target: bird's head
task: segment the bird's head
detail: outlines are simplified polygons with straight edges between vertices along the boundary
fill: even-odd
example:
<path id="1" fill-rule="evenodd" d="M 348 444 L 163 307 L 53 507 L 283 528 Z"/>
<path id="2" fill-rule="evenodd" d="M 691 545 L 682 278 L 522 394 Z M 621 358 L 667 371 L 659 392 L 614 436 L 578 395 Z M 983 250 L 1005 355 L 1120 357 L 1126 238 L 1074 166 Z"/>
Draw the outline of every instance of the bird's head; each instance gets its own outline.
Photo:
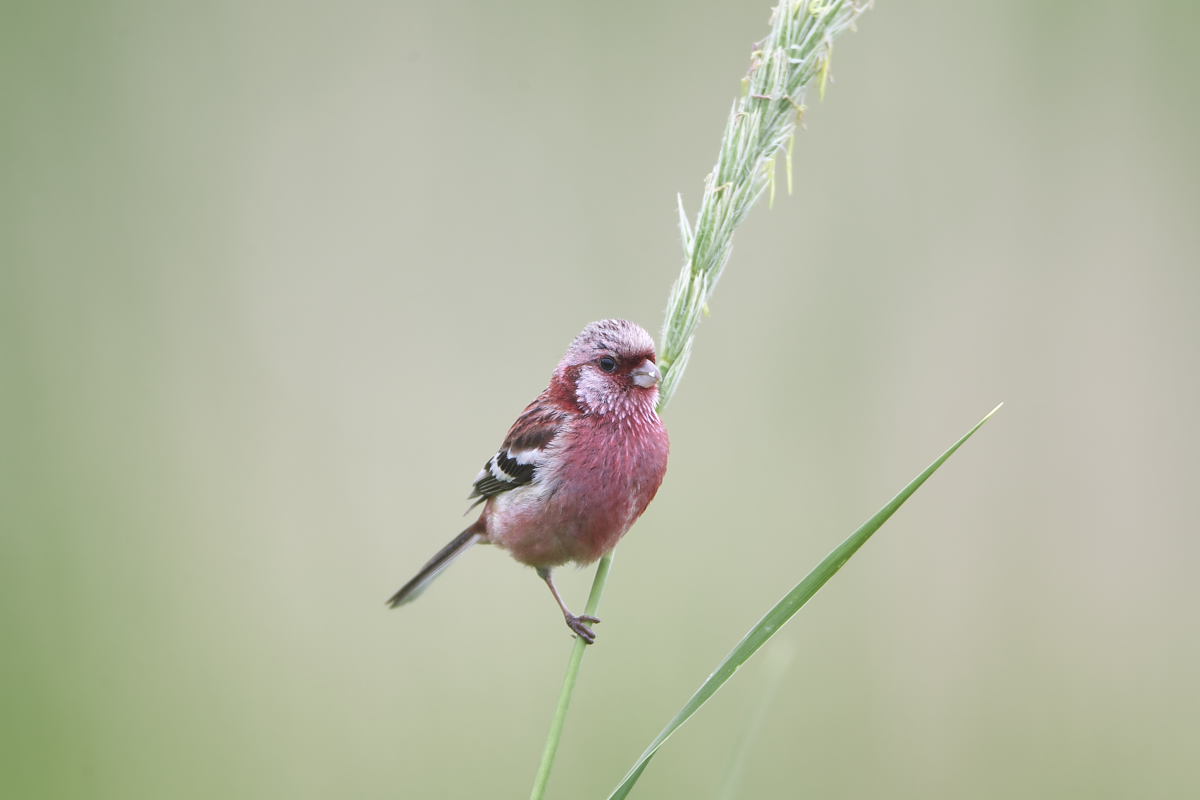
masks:
<path id="1" fill-rule="evenodd" d="M 631 321 L 610 319 L 591 323 L 575 338 L 556 369 L 554 380 L 562 389 L 571 392 L 572 398 L 585 413 L 625 416 L 642 416 L 653 411 L 657 402 L 660 377 L 653 340 L 643 328 Z"/>

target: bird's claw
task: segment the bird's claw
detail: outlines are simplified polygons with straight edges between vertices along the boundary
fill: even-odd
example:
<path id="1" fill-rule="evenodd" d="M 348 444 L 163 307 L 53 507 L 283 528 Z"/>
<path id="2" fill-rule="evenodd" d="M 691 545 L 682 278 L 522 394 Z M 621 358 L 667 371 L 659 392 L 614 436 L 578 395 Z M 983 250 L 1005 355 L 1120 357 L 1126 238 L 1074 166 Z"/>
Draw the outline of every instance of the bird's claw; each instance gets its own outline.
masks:
<path id="1" fill-rule="evenodd" d="M 597 624 L 602 620 L 593 616 L 587 615 L 565 615 L 567 627 L 586 644 L 590 644 L 594 643 L 596 636 L 588 625 Z"/>

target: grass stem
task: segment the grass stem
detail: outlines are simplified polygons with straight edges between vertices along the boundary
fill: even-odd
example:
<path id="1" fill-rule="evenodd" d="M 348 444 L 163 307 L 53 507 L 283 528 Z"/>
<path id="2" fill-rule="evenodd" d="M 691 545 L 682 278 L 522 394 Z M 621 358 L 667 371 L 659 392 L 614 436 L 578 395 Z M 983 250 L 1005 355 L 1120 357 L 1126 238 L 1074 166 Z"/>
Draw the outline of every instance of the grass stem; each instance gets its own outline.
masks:
<path id="1" fill-rule="evenodd" d="M 541 800 L 544 796 L 561 738 L 567 713 L 582 662 L 583 655 L 588 645 L 580 638 L 576 636 L 569 658 L 563 683 L 544 747 L 542 756 L 530 796 L 530 800 Z M 594 616 L 598 610 L 600 601 L 613 560 L 612 552 L 601 558 L 597 568 L 584 614 Z"/>
<path id="2" fill-rule="evenodd" d="M 774 186 L 775 157 L 784 150 L 789 193 L 791 188 L 791 140 L 804 109 L 803 100 L 806 86 L 816 76 L 823 96 L 835 36 L 849 27 L 870 4 L 870 0 L 782 0 L 772 13 L 770 32 L 753 50 L 741 97 L 734 102 L 720 145 L 716 164 L 708 176 L 695 223 L 690 225 L 680 197 L 679 202 L 679 226 L 685 257 L 683 266 L 671 291 L 661 339 L 658 363 L 663 373 L 658 410 L 662 411 L 673 395 L 687 364 L 700 318 L 708 313 L 708 300 L 731 254 L 734 231 L 767 188 Z M 530 798 L 536 800 L 544 797 L 586 645 L 577 638 L 573 647 Z M 595 615 L 612 562 L 611 554 L 600 559 L 585 613 Z"/>

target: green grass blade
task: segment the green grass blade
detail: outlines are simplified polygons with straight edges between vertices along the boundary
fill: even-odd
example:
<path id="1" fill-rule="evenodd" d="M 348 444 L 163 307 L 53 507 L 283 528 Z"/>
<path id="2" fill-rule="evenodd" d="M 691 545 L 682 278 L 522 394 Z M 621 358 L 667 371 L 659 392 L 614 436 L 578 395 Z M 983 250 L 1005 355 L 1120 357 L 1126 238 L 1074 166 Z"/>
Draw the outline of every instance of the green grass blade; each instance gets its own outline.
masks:
<path id="1" fill-rule="evenodd" d="M 608 800 L 617 800 L 627 797 L 651 759 L 664 742 L 699 710 L 733 675 L 737 669 L 771 638 L 854 554 L 931 475 L 989 419 L 1000 409 L 998 405 L 914 479 L 898 494 L 832 552 L 780 601 L 752 628 L 649 745 L 610 796 Z"/>

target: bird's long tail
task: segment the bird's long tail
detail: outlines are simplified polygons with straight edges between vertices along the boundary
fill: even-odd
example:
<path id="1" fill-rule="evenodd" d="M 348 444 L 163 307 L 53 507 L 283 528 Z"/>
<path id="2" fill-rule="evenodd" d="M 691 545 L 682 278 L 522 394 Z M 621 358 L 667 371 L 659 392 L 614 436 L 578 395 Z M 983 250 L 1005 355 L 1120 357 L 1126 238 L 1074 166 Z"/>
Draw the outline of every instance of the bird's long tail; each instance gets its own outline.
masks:
<path id="1" fill-rule="evenodd" d="M 457 536 L 431 558 L 412 579 L 401 588 L 387 601 L 387 605 L 394 608 L 411 601 L 421 594 L 434 579 L 459 556 L 482 538 L 478 523 L 475 523 Z"/>

